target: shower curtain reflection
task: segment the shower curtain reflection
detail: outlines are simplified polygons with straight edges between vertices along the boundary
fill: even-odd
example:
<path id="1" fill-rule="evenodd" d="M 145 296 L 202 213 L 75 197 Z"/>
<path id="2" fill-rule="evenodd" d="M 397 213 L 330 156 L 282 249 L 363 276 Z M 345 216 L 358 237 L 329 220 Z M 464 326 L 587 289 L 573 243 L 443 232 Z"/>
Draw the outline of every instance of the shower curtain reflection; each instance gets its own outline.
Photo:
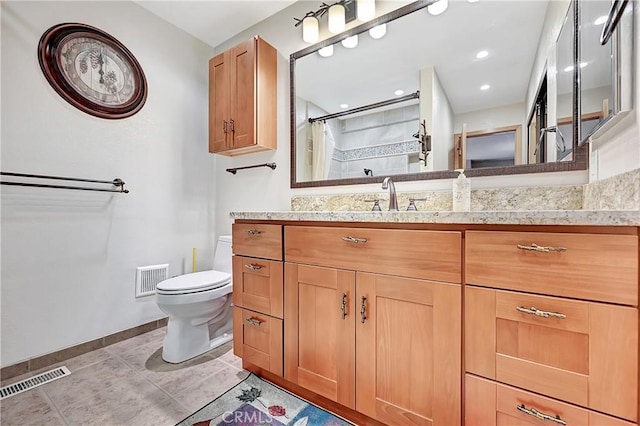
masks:
<path id="1" fill-rule="evenodd" d="M 335 145 L 335 141 L 329 127 L 324 121 L 316 121 L 310 124 L 311 128 L 312 164 L 312 180 L 323 180 L 327 179 L 329 172 L 329 168 L 333 152 Z"/>

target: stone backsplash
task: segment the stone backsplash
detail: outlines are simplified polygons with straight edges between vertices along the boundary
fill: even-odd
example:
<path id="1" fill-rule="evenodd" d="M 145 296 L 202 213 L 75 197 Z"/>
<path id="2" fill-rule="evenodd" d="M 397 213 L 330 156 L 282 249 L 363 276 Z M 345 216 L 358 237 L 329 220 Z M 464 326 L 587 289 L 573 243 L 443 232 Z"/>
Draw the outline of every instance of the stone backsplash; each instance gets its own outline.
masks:
<path id="1" fill-rule="evenodd" d="M 471 211 L 545 210 L 640 210 L 640 168 L 592 184 L 580 185 L 540 187 L 522 187 L 483 189 L 471 190 Z M 295 196 L 291 198 L 291 210 L 296 211 L 370 211 L 374 203 L 366 200 L 379 199 L 382 210 L 388 209 L 388 191 L 379 193 Z M 409 198 L 425 200 L 415 201 L 418 211 L 452 211 L 452 191 L 425 191 L 425 192 L 397 193 L 399 210 L 405 210 L 409 204 Z"/>

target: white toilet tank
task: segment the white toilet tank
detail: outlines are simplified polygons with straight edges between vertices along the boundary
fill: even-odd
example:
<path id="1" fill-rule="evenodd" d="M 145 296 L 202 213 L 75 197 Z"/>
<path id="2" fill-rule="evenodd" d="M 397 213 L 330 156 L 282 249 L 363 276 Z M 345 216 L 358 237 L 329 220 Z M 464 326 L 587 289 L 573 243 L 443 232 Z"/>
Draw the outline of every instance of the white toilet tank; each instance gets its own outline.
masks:
<path id="1" fill-rule="evenodd" d="M 214 257 L 213 269 L 219 271 L 226 272 L 230 274 L 232 273 L 232 237 L 229 235 L 222 235 L 224 236 L 219 236 L 215 252 Z"/>

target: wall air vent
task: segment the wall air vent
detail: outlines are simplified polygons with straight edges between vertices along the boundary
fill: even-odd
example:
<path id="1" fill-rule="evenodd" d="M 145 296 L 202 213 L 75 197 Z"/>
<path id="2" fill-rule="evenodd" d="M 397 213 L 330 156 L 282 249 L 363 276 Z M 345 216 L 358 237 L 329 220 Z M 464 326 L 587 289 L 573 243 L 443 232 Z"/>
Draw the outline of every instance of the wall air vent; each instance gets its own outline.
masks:
<path id="1" fill-rule="evenodd" d="M 168 273 L 169 264 L 161 264 L 159 265 L 155 265 L 139 267 L 136 268 L 136 278 L 135 297 L 137 298 L 156 294 L 156 287 L 158 283 L 169 278 Z"/>

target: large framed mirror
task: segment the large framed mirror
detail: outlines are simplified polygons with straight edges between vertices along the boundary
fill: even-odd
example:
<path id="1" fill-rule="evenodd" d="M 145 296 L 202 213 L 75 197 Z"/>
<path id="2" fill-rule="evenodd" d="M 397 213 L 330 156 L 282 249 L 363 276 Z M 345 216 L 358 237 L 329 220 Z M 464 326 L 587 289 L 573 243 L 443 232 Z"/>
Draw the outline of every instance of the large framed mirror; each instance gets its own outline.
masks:
<path id="1" fill-rule="evenodd" d="M 446 11 L 434 17 L 426 8 L 433 0 L 414 2 L 293 54 L 290 58 L 291 110 L 291 188 L 381 182 L 385 176 L 393 176 L 396 181 L 448 178 L 457 176 L 453 169 L 465 168 L 467 176 L 481 176 L 579 170 L 587 168 L 586 147 L 578 147 L 575 138 L 565 150 L 572 154 L 559 159 L 556 150 L 556 134 L 529 135 L 529 120 L 533 106 L 542 98 L 547 116 L 556 110 L 557 95 L 547 93 L 547 87 L 557 88 L 555 70 L 548 66 L 560 40 L 573 46 L 576 40 L 578 10 L 570 9 L 572 1 L 542 0 L 450 2 Z M 531 144 L 544 143 L 546 155 L 529 156 Z M 357 35 L 357 45 L 350 49 L 341 42 Z M 569 105 L 569 117 L 573 117 L 577 102 L 574 95 Z M 541 82 L 546 78 L 544 97 L 540 98 Z M 554 116 L 549 121 L 554 127 L 557 123 Z"/>

